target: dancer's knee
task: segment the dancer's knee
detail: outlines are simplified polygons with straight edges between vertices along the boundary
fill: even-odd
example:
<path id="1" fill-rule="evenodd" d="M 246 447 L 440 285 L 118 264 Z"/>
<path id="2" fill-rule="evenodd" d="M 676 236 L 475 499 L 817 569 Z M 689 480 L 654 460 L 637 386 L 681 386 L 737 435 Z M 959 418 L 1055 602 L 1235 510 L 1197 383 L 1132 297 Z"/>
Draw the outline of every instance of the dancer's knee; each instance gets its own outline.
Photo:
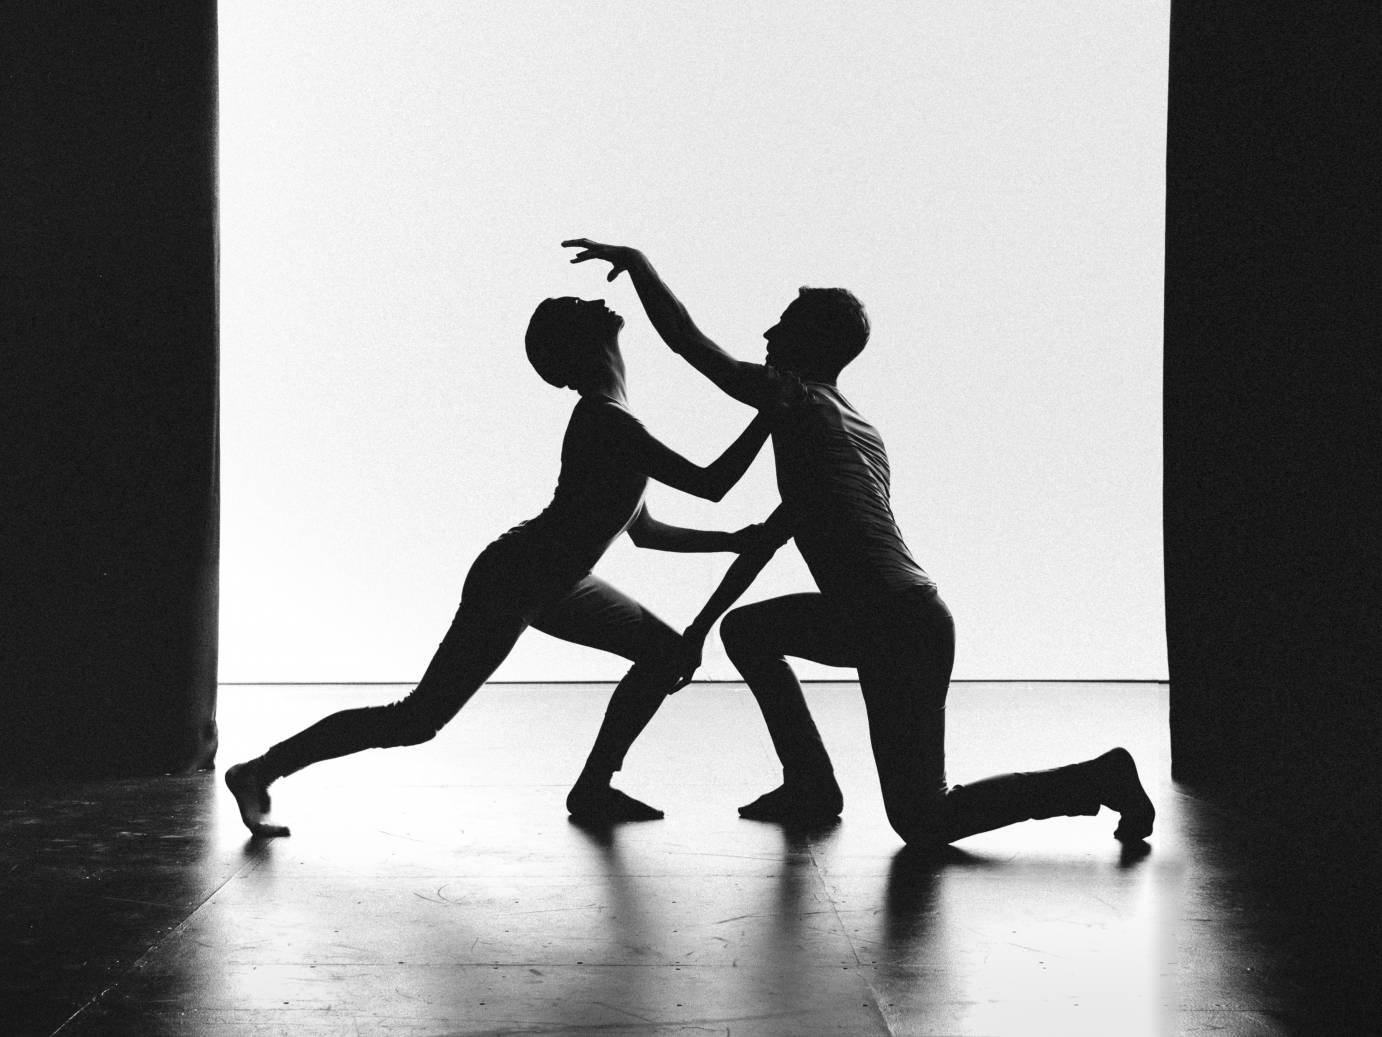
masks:
<path id="1" fill-rule="evenodd" d="M 641 647 L 632 660 L 632 665 L 625 679 L 638 686 L 674 684 L 680 662 L 681 636 L 669 626 L 662 625 L 645 633 Z"/>
<path id="2" fill-rule="evenodd" d="M 727 654 L 733 661 L 762 652 L 762 631 L 751 610 L 746 607 L 733 610 L 726 615 L 720 624 L 720 638 Z"/>
<path id="3" fill-rule="evenodd" d="M 676 689 L 678 672 L 673 656 L 669 654 L 659 657 L 648 657 L 635 662 L 626 673 L 616 690 L 616 696 L 623 700 L 649 697 L 660 698 L 671 694 Z"/>
<path id="4" fill-rule="evenodd" d="M 413 706 L 406 699 L 388 706 L 380 707 L 379 726 L 383 747 L 398 747 L 422 744 L 434 738 L 448 718 L 440 717 L 430 711 Z"/>
<path id="5" fill-rule="evenodd" d="M 951 840 L 949 805 L 944 795 L 912 789 L 908 790 L 892 790 L 884 789 L 885 812 L 892 830 L 908 845 L 919 848 L 933 848 L 943 846 Z"/>
<path id="6" fill-rule="evenodd" d="M 669 660 L 675 657 L 681 645 L 681 635 L 668 625 L 659 623 L 656 627 L 651 628 L 645 635 L 645 643 L 634 662 L 634 666 L 645 669 L 653 669 L 667 664 Z"/>
<path id="7" fill-rule="evenodd" d="M 944 817 L 939 814 L 906 814 L 894 815 L 890 810 L 888 814 L 890 825 L 907 846 L 919 849 L 933 849 L 943 847 L 952 841 L 949 825 Z"/>
<path id="8" fill-rule="evenodd" d="M 902 830 L 894 826 L 895 831 L 909 849 L 928 853 L 942 850 L 954 841 L 945 830 L 932 827 L 919 827 Z"/>

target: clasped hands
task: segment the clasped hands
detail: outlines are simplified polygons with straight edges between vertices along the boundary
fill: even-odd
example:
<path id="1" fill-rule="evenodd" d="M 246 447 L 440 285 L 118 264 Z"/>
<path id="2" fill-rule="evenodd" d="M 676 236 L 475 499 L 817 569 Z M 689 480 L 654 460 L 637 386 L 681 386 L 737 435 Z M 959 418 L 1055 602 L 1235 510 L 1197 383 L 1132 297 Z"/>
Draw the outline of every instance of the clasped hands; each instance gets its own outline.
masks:
<path id="1" fill-rule="evenodd" d="M 690 683 L 702 660 L 704 644 L 708 631 L 693 623 L 682 635 L 679 643 L 667 661 L 674 685 L 668 693 L 673 693 Z M 755 523 L 731 533 L 734 551 L 740 555 L 766 549 L 770 552 L 774 545 L 773 537 L 765 523 Z"/>
<path id="2" fill-rule="evenodd" d="M 689 684 L 701 664 L 706 634 L 693 626 L 688 628 L 679 638 L 676 646 L 667 659 L 670 686 L 667 694 L 672 694 Z"/>

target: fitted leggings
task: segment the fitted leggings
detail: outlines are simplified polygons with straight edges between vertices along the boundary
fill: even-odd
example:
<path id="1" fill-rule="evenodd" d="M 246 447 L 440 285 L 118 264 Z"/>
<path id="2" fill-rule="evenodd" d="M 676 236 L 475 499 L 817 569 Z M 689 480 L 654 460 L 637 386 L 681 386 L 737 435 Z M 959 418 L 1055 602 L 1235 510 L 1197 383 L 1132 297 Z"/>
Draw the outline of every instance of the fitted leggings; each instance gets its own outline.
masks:
<path id="1" fill-rule="evenodd" d="M 945 704 L 954 656 L 955 634 L 952 615 L 933 588 L 921 587 L 849 606 L 818 593 L 793 594 L 738 608 L 726 615 L 721 627 L 722 643 L 756 698 L 783 768 L 784 784 L 806 786 L 834 776 L 830 760 L 786 655 L 857 670 L 885 809 L 891 826 L 908 844 L 941 844 L 1031 818 L 1097 813 L 1099 804 L 1087 764 L 1078 764 L 1046 771 L 1006 774 L 952 787 L 947 784 L 945 765 Z"/>
<path id="2" fill-rule="evenodd" d="M 290 774 L 308 765 L 367 749 L 412 745 L 428 741 L 451 720 L 500 665 L 528 626 L 562 639 L 620 655 L 634 663 L 614 691 L 586 769 L 608 775 L 621 768 L 625 754 L 675 684 L 671 658 L 680 636 L 641 604 L 590 573 L 573 584 L 552 590 L 543 578 L 505 564 L 497 553 L 485 552 L 472 566 L 454 619 L 419 684 L 410 694 L 391 704 L 350 709 L 333 714 L 269 749 L 259 767 L 267 781 Z"/>

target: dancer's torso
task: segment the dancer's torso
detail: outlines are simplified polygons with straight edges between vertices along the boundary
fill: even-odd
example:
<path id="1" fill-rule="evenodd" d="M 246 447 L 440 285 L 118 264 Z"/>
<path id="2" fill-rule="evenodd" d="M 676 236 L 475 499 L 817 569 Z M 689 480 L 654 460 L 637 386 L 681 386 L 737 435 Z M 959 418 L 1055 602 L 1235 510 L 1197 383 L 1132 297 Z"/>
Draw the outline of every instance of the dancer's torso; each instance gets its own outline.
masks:
<path id="1" fill-rule="evenodd" d="M 881 436 L 832 384 L 803 381 L 789 375 L 768 372 L 777 389 L 778 403 L 767 411 L 773 417 L 773 439 L 778 487 L 800 552 L 822 592 L 854 600 L 866 600 L 919 587 L 934 587 L 934 582 L 912 556 L 897 525 L 890 503 L 890 466 Z"/>
<path id="2" fill-rule="evenodd" d="M 558 481 L 551 503 L 538 515 L 511 528 L 485 549 L 483 557 L 501 563 L 518 580 L 540 580 L 543 584 L 570 585 L 589 571 L 618 536 L 625 532 L 642 505 L 648 479 L 635 465 L 635 447 L 639 436 L 647 436 L 638 420 L 623 406 L 605 397 L 582 397 L 573 411 L 564 436 Z"/>

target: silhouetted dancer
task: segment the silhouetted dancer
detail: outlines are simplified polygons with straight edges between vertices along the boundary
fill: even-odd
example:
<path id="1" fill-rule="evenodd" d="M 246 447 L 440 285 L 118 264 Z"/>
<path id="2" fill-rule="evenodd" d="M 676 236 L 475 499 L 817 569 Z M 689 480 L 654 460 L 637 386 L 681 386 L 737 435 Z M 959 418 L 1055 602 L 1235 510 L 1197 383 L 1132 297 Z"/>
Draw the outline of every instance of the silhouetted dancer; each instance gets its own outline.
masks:
<path id="1" fill-rule="evenodd" d="M 863 306 L 845 289 L 803 288 L 768 332 L 765 365 L 738 362 L 705 336 L 640 251 L 573 238 L 562 245 L 581 249 L 571 262 L 609 261 L 610 281 L 626 270 L 655 329 L 669 346 L 729 395 L 758 409 L 771 426 L 781 504 L 767 520 L 768 543 L 739 557 L 683 637 L 693 653 L 715 621 L 747 588 L 777 547 L 793 537 L 820 591 L 789 595 L 738 608 L 725 617 L 720 634 L 726 650 L 756 697 L 783 768 L 783 784 L 739 810 L 747 818 L 807 825 L 838 815 L 843 800 L 828 756 L 786 655 L 858 670 L 886 813 L 894 830 L 909 844 L 938 845 L 1028 819 L 1095 814 L 1103 804 L 1121 813 L 1116 838 L 1139 841 L 1151 833 L 1155 814 L 1129 752 L 1118 747 L 1092 760 L 1044 771 L 1008 774 L 950 787 L 945 777 L 944 710 L 954 653 L 954 622 L 933 581 L 914 560 L 898 529 L 890 505 L 890 468 L 882 440 L 837 388 L 838 374 L 864 349 L 870 328 Z"/>
<path id="2" fill-rule="evenodd" d="M 270 820 L 269 784 L 314 763 L 375 747 L 414 745 L 431 740 L 495 671 L 527 627 L 628 658 L 634 664 L 615 689 L 595 743 L 566 803 L 573 817 L 590 822 L 655 819 L 661 812 L 609 786 L 628 749 L 666 696 L 688 679 L 684 640 L 660 618 L 589 571 L 615 539 L 625 531 L 639 547 L 678 552 L 740 551 L 762 540 L 761 527 L 752 526 L 734 533 L 685 529 L 655 521 L 643 503 L 648 478 L 704 498 L 718 501 L 743 475 L 767 438 L 766 423 L 758 416 L 710 466 L 700 468 L 654 438 L 627 408 L 625 370 L 617 339 L 624 320 L 598 300 L 547 299 L 536 308 L 526 333 L 526 353 L 540 376 L 554 386 L 572 388 L 580 394 L 564 434 L 558 483 L 551 504 L 534 518 L 510 529 L 481 552 L 467 575 L 456 617 L 416 689 L 396 703 L 339 711 L 269 749 L 263 756 L 228 768 L 225 778 L 248 828 L 258 836 L 288 835 L 288 829 Z"/>

